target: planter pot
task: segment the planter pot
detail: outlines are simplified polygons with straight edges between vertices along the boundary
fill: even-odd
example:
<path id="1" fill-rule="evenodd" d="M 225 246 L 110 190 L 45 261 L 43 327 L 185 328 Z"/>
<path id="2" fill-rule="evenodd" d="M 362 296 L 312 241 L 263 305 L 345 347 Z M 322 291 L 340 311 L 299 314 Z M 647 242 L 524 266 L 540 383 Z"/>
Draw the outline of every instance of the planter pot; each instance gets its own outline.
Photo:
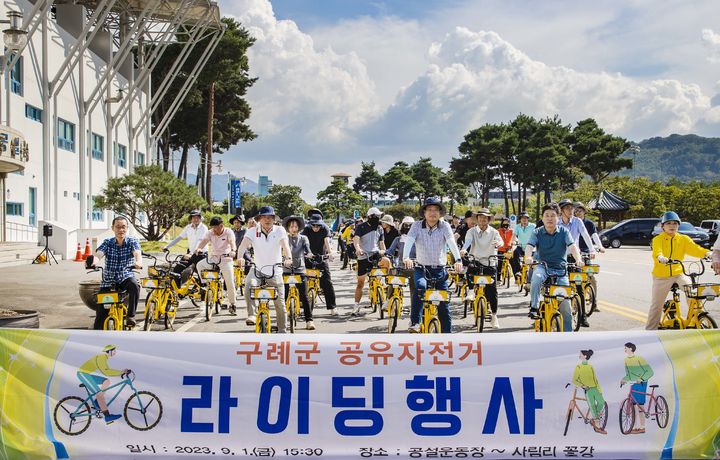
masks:
<path id="1" fill-rule="evenodd" d="M 37 311 L 27 310 L 14 310 L 18 315 L 10 316 L 0 316 L 0 327 L 5 328 L 22 328 L 35 329 L 39 328 L 39 315 Z"/>
<path id="2" fill-rule="evenodd" d="M 92 310 L 96 312 L 98 305 L 96 302 L 96 296 L 99 290 L 100 286 L 100 281 L 98 280 L 79 281 L 79 293 L 80 297 L 85 305 Z"/>

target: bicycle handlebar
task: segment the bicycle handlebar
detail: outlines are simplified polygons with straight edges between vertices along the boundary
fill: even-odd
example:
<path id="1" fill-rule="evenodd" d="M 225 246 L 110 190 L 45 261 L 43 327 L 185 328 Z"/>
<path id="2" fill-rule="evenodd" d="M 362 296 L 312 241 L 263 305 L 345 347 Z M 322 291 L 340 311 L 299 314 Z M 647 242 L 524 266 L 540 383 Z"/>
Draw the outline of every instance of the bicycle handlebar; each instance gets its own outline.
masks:
<path id="1" fill-rule="evenodd" d="M 705 273 L 705 268 L 704 259 L 700 259 L 696 261 L 688 261 L 687 263 L 688 265 L 695 264 L 699 264 L 702 270 L 698 273 L 687 273 L 685 266 L 686 262 L 674 259 L 668 259 L 667 265 L 673 265 L 677 264 L 681 265 L 682 271 L 684 275 L 692 278 L 692 282 L 695 283 L 695 279 L 701 276 Z"/>

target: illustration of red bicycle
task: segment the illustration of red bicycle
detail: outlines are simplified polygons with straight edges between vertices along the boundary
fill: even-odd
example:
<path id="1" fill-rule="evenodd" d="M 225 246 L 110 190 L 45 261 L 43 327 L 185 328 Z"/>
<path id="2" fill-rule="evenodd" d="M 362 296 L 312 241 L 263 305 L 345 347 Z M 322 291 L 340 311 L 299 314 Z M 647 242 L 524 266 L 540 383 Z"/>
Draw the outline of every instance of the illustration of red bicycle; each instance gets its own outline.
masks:
<path id="1" fill-rule="evenodd" d="M 634 430 L 636 421 L 636 412 L 644 419 L 654 419 L 660 428 L 666 428 L 669 417 L 669 410 L 667 400 L 661 395 L 654 395 L 659 385 L 650 385 L 650 393 L 633 389 L 633 385 L 631 385 L 627 398 L 622 402 L 619 413 L 619 417 L 620 429 L 623 434 L 638 433 L 644 432 L 644 420 L 641 421 L 641 426 L 640 430 Z"/>

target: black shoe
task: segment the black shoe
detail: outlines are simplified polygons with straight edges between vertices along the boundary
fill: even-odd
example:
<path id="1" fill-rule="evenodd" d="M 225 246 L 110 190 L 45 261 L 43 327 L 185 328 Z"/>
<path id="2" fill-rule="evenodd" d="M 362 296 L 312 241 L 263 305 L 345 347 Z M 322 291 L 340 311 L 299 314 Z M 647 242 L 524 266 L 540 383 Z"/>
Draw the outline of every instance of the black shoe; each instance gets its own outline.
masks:
<path id="1" fill-rule="evenodd" d="M 584 327 L 590 327 L 590 325 L 588 321 L 586 320 L 588 319 L 584 319 L 581 323 L 581 326 Z"/>
<path id="2" fill-rule="evenodd" d="M 230 315 L 235 316 L 237 315 L 236 310 L 236 306 L 234 305 L 230 305 L 228 309 Z"/>
<path id="3" fill-rule="evenodd" d="M 528 312 L 528 317 L 534 320 L 536 320 L 540 318 L 539 314 L 537 309 L 531 309 L 529 313 Z"/>
<path id="4" fill-rule="evenodd" d="M 136 325 L 136 323 L 134 319 L 130 318 L 126 318 L 125 321 L 125 323 L 126 327 L 130 328 L 134 328 Z"/>

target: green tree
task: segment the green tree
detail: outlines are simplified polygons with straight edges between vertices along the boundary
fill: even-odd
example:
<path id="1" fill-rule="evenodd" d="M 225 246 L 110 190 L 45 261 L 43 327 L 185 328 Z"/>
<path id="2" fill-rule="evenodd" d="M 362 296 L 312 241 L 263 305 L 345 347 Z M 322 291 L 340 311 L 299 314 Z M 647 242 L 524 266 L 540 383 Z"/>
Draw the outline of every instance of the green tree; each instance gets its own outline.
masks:
<path id="1" fill-rule="evenodd" d="M 441 184 L 443 173 L 442 169 L 433 165 L 430 157 L 422 157 L 410 167 L 411 176 L 420 186 L 415 195 L 420 203 L 426 198 L 432 196 L 440 196 L 444 193 Z"/>
<path id="2" fill-rule="evenodd" d="M 461 204 L 466 202 L 468 198 L 468 187 L 457 180 L 457 179 L 451 169 L 441 175 L 440 183 L 442 190 L 441 196 L 449 198 L 450 202 L 449 213 L 454 214 L 456 210 L 456 204 Z"/>
<path id="3" fill-rule="evenodd" d="M 374 200 L 375 195 L 381 196 L 383 191 L 383 178 L 376 168 L 375 161 L 367 163 L 362 161 L 362 169 L 360 174 L 355 179 L 353 189 L 356 193 L 364 194 L 371 202 Z"/>
<path id="4" fill-rule="evenodd" d="M 267 202 L 274 208 L 277 215 L 283 217 L 291 215 L 302 215 L 306 203 L 301 198 L 302 189 L 297 186 L 276 184 L 270 187 L 267 198 Z"/>
<path id="5" fill-rule="evenodd" d="M 421 191 L 421 186 L 413 177 L 410 167 L 406 162 L 398 161 L 387 171 L 383 177 L 384 189 L 396 197 L 395 202 L 401 203 L 418 195 Z"/>
<path id="6" fill-rule="evenodd" d="M 171 226 L 191 210 L 203 206 L 204 202 L 198 195 L 196 188 L 188 185 L 182 180 L 177 178 L 170 172 L 165 171 L 159 166 L 137 166 L 131 174 L 116 178 L 109 178 L 105 187 L 95 201 L 97 207 L 127 216 L 141 235 L 149 241 L 157 241 L 165 235 Z M 146 220 L 140 219 L 144 213 Z"/>
<path id="7" fill-rule="evenodd" d="M 502 140 L 506 127 L 501 125 L 486 124 L 479 128 L 472 130 L 464 136 L 464 140 L 458 148 L 460 156 L 451 160 L 450 167 L 458 181 L 473 188 L 479 196 L 482 205 L 486 207 L 489 202 L 489 191 L 501 185 L 500 172 L 502 157 Z"/>
<path id="8" fill-rule="evenodd" d="M 345 216 L 351 216 L 356 208 L 362 213 L 362 209 L 364 205 L 363 197 L 357 193 L 345 183 L 341 181 L 333 181 L 328 187 L 317 194 L 318 206 L 323 212 L 325 216 L 334 218 L 338 213 Z"/>
<path id="9" fill-rule="evenodd" d="M 569 137 L 572 150 L 571 161 L 576 165 L 597 184 L 607 177 L 612 173 L 632 167 L 633 163 L 631 159 L 620 156 L 632 146 L 626 139 L 605 133 L 593 118 L 579 121 Z"/>

